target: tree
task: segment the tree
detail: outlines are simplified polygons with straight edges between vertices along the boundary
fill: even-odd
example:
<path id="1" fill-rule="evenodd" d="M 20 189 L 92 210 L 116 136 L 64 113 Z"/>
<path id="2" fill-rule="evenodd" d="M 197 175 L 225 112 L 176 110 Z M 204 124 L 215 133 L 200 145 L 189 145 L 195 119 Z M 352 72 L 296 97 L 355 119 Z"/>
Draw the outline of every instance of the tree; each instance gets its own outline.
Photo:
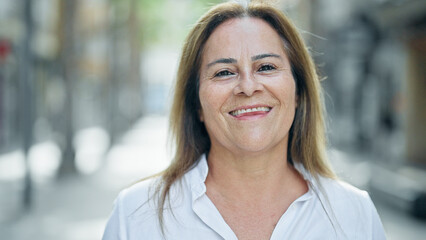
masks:
<path id="1" fill-rule="evenodd" d="M 77 0 L 65 0 L 60 3 L 61 25 L 61 31 L 60 35 L 61 41 L 60 60 L 62 64 L 62 69 L 63 79 L 65 82 L 65 88 L 66 95 L 64 111 L 65 121 L 65 140 L 63 146 L 62 162 L 59 171 L 59 177 L 76 173 L 75 158 L 75 150 L 73 144 L 74 133 L 73 108 L 74 107 L 73 100 L 73 84 L 75 73 L 74 36 L 74 19 Z"/>

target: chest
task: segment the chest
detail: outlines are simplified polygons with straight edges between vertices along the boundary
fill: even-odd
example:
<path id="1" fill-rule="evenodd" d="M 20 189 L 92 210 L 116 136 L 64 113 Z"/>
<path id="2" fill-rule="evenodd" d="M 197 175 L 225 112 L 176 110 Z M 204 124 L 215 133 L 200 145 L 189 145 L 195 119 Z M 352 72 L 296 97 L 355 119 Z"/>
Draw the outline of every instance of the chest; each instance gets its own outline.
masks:
<path id="1" fill-rule="evenodd" d="M 220 213 L 220 214 L 226 223 L 233 231 L 239 240 L 248 240 L 255 239 L 257 240 L 270 239 L 275 228 L 280 219 L 289 207 L 292 202 L 283 202 L 275 203 L 271 202 L 261 203 L 248 203 L 244 204 L 228 203 L 225 202 L 212 196 L 211 200 L 214 204 Z"/>
<path id="2" fill-rule="evenodd" d="M 280 214 L 277 212 L 262 212 L 254 213 L 255 211 L 252 213 L 246 211 L 238 212 L 229 212 L 223 209 L 222 209 L 221 213 L 225 221 L 233 231 L 239 240 L 248 240 L 255 239 L 259 240 L 266 239 L 270 239 L 273 232 L 280 218 Z"/>

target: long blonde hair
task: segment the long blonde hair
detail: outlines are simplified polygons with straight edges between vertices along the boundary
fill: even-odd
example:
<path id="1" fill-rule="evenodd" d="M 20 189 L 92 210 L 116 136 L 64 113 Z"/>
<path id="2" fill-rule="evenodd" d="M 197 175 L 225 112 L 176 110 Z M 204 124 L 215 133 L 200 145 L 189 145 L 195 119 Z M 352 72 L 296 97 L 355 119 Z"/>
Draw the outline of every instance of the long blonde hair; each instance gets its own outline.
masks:
<path id="1" fill-rule="evenodd" d="M 161 181 L 157 188 L 158 200 L 158 214 L 161 227 L 163 228 L 163 216 L 164 208 L 171 186 L 193 167 L 203 153 L 209 152 L 210 140 L 204 125 L 199 118 L 200 102 L 198 93 L 199 87 L 199 71 L 204 45 L 211 34 L 218 26 L 229 19 L 246 17 L 261 18 L 274 28 L 284 41 L 284 46 L 287 52 L 296 86 L 298 99 L 294 122 L 289 132 L 288 159 L 289 163 L 300 162 L 314 176 L 320 175 L 325 177 L 334 178 L 334 173 L 329 167 L 325 155 L 325 140 L 323 110 L 323 103 L 319 78 L 314 64 L 301 37 L 292 22 L 278 9 L 268 4 L 253 1 L 246 6 L 230 2 L 217 5 L 210 9 L 205 15 L 200 18 L 187 37 L 183 48 L 177 75 L 174 98 L 170 119 L 170 129 L 175 142 L 176 151 L 171 165 L 160 174 Z"/>

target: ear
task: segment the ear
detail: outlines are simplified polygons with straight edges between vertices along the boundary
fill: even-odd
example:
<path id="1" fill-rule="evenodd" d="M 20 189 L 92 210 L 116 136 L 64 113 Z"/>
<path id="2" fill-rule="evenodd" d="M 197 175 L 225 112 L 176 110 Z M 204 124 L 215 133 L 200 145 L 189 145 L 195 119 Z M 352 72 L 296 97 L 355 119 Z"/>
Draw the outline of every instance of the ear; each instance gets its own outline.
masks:
<path id="1" fill-rule="evenodd" d="M 199 118 L 201 122 L 204 122 L 204 118 L 202 109 L 199 109 L 198 112 Z"/>

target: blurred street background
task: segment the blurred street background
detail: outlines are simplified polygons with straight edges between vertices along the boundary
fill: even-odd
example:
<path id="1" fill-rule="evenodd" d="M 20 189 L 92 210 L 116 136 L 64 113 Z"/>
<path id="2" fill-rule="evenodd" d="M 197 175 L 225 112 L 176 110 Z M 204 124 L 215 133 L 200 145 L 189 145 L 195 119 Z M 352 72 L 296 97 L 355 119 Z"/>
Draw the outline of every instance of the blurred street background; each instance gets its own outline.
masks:
<path id="1" fill-rule="evenodd" d="M 168 130 L 168 116 L 177 64 L 184 38 L 192 25 L 211 5 L 221 0 L 0 0 L 0 239 L 33 240 L 100 239 L 114 200 L 120 190 L 140 179 L 162 170 L 169 164 L 173 145 L 167 144 Z M 276 0 L 278 6 L 289 15 L 301 31 L 318 66 L 325 92 L 330 158 L 336 171 L 341 178 L 356 186 L 369 192 L 379 212 L 389 239 L 426 239 L 426 0 Z"/>

